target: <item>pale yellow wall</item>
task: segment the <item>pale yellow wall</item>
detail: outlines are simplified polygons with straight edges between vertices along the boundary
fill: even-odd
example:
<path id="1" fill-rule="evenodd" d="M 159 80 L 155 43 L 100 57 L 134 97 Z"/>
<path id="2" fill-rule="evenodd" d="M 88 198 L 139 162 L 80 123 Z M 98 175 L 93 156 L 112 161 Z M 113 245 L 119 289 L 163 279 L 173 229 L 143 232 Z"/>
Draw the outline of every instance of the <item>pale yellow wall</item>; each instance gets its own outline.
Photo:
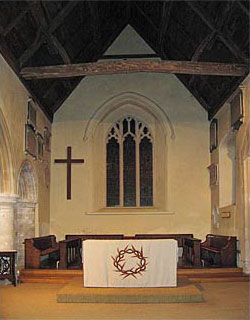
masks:
<path id="1" fill-rule="evenodd" d="M 244 101 L 244 122 L 238 132 L 232 133 L 231 125 L 230 104 L 227 102 L 215 116 L 218 121 L 218 148 L 211 153 L 211 163 L 218 164 L 218 173 L 220 176 L 221 167 L 224 163 L 220 163 L 220 147 L 223 140 L 227 135 L 235 134 L 236 144 L 236 200 L 226 206 L 221 205 L 220 200 L 220 192 L 223 192 L 219 183 L 215 186 L 211 186 L 211 191 L 212 207 L 215 206 L 218 208 L 220 213 L 229 212 L 228 217 L 221 217 L 224 215 L 220 215 L 219 220 L 219 229 L 215 226 L 212 218 L 212 228 L 213 232 L 218 234 L 239 235 L 239 217 L 238 219 L 242 198 L 243 177 L 241 171 L 242 171 L 244 159 L 247 158 L 248 143 L 249 109 L 249 79 L 246 79 L 242 86 L 243 97 Z M 233 98 L 229 98 L 229 101 Z"/>
<path id="2" fill-rule="evenodd" d="M 173 75 L 147 74 L 131 74 L 129 75 L 101 76 L 85 78 L 56 114 L 52 130 L 53 134 L 52 145 L 52 159 L 66 157 L 66 146 L 72 146 L 72 154 L 74 158 L 85 158 L 85 164 L 73 165 L 72 172 L 72 200 L 66 200 L 66 166 L 52 163 L 51 208 L 51 233 L 55 233 L 59 238 L 63 238 L 65 233 L 119 233 L 130 234 L 146 232 L 189 233 L 193 232 L 195 236 L 204 238 L 205 234 L 210 233 L 210 206 L 209 202 L 210 194 L 207 167 L 209 163 L 208 142 L 208 127 L 207 114 L 191 95 Z M 176 139 L 170 139 L 170 131 L 167 140 L 168 157 L 167 162 L 167 190 L 163 197 L 167 199 L 167 212 L 172 214 L 159 215 L 155 214 L 149 215 L 106 215 L 102 213 L 98 215 L 91 215 L 91 200 L 94 194 L 91 194 L 91 147 L 88 140 L 84 142 L 83 138 L 88 121 L 98 108 L 106 101 L 116 95 L 127 91 L 141 94 L 157 102 L 160 107 L 166 112 L 174 128 Z M 94 161 L 100 161 L 97 154 Z"/>
<path id="3" fill-rule="evenodd" d="M 249 77 L 240 85 L 243 95 L 244 116 L 243 123 L 235 134 L 236 138 L 236 198 L 234 203 L 225 207 L 221 207 L 219 199 L 221 190 L 219 185 L 211 187 L 211 197 L 212 207 L 215 206 L 219 209 L 219 226 L 215 225 L 212 216 L 212 232 L 217 234 L 228 235 L 233 235 L 237 236 L 239 243 L 240 256 L 239 257 L 239 265 L 244 267 L 249 272 L 249 245 L 249 210 L 248 205 L 249 193 L 248 178 L 249 140 L 249 93 L 250 84 Z M 232 130 L 231 131 L 230 107 L 229 103 L 226 103 L 222 108 L 215 116 L 218 120 L 218 146 L 227 134 L 231 134 Z M 219 174 L 221 164 L 219 155 L 220 149 L 219 147 L 211 153 L 211 162 L 219 165 Z M 227 101 L 230 101 L 233 96 L 232 97 Z"/>
<path id="4" fill-rule="evenodd" d="M 13 160 L 14 181 L 12 190 L 9 191 L 14 194 L 17 194 L 18 175 L 22 164 L 24 160 L 29 160 L 32 164 L 37 178 L 38 198 L 38 211 L 40 222 L 40 233 L 49 233 L 49 212 L 50 208 L 49 204 L 50 198 L 50 192 L 49 188 L 45 186 L 44 171 L 46 165 L 50 166 L 50 153 L 45 153 L 46 161 L 33 160 L 29 155 L 25 155 L 25 126 L 27 114 L 27 101 L 29 94 L 10 67 L 8 65 L 4 59 L 0 55 L 0 108 L 9 132 L 11 148 L 13 152 L 12 156 Z M 51 124 L 42 112 L 37 107 L 37 131 L 43 135 L 44 126 L 46 126 L 51 129 Z"/>
<path id="5" fill-rule="evenodd" d="M 66 200 L 66 165 L 52 163 L 51 172 L 51 233 L 55 233 L 58 238 L 63 238 L 66 233 L 122 233 L 128 235 L 139 233 L 194 233 L 196 237 L 204 237 L 210 230 L 210 194 L 207 167 L 209 163 L 208 142 L 209 138 L 207 114 L 195 99 L 173 75 L 146 73 L 85 77 L 75 90 L 55 114 L 52 130 L 52 159 L 59 158 L 66 158 L 66 146 L 72 146 L 72 158 L 84 158 L 86 163 L 72 166 L 72 200 Z M 113 210 L 104 208 L 105 198 L 105 134 L 112 122 L 126 114 L 126 110 L 140 118 L 151 128 L 156 140 L 161 136 L 160 141 L 156 141 L 157 148 L 154 152 L 154 162 L 157 166 L 155 184 L 157 191 L 157 208 L 136 210 Z M 105 54 L 152 53 L 152 49 L 145 43 L 131 27 L 127 26 L 123 32 Z M 125 106 L 121 106 L 123 97 L 126 101 Z M 175 139 L 170 138 L 174 131 Z M 94 126 L 100 122 L 100 126 Z"/>

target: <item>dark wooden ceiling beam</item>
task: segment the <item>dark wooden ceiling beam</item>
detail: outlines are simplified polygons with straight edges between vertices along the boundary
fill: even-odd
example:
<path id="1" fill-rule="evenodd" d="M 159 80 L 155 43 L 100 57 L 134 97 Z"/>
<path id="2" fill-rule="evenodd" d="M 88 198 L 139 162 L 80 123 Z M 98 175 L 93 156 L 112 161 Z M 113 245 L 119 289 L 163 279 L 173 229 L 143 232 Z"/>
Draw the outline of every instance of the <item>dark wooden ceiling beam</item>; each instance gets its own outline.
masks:
<path id="1" fill-rule="evenodd" d="M 113 55 L 104 55 L 99 59 L 103 60 L 107 60 L 124 59 L 143 59 L 156 58 L 160 58 L 160 56 L 156 54 L 113 54 L 115 55 L 111 54 Z"/>
<path id="2" fill-rule="evenodd" d="M 50 45 L 52 45 L 56 51 L 61 56 L 62 60 L 65 64 L 70 64 L 71 62 L 70 58 L 66 51 L 58 40 L 49 30 L 49 23 L 48 18 L 46 13 L 45 15 L 44 7 L 40 1 L 35 1 L 37 2 L 30 2 L 29 6 L 32 14 L 37 23 L 38 27 L 40 24 L 41 28 L 41 31 L 44 35 Z"/>
<path id="3" fill-rule="evenodd" d="M 244 12 L 247 16 L 248 15 L 249 18 L 250 16 L 250 11 L 240 2 L 242 1 L 236 1 L 237 3 Z"/>
<path id="4" fill-rule="evenodd" d="M 245 62 L 246 60 L 247 62 L 247 58 L 234 42 L 223 34 L 221 32 L 201 11 L 197 6 L 194 1 L 186 1 L 186 2 L 192 9 L 201 19 L 211 30 L 212 32 L 216 32 L 220 38 L 220 39 L 231 52 L 232 53 L 241 60 Z"/>
<path id="5" fill-rule="evenodd" d="M 216 32 L 213 32 L 203 39 L 203 41 L 198 46 L 195 51 L 191 59 L 191 61 L 198 61 L 200 57 L 206 48 L 215 38 Z M 189 81 L 188 85 L 191 86 L 193 83 L 195 79 L 195 75 L 192 75 L 192 76 Z"/>
<path id="6" fill-rule="evenodd" d="M 159 46 L 161 51 L 163 51 L 163 48 L 164 40 L 169 23 L 171 11 L 172 5 L 172 1 L 166 1 L 168 2 L 163 2 L 162 16 L 161 27 L 159 37 Z"/>
<path id="7" fill-rule="evenodd" d="M 155 31 L 159 32 L 159 28 L 157 28 L 153 22 L 145 13 L 138 5 L 135 1 L 134 4 L 134 5 L 139 12 L 150 24 L 155 30 Z"/>
<path id="8" fill-rule="evenodd" d="M 52 35 L 52 33 L 56 30 L 71 11 L 75 8 L 78 3 L 77 1 L 70 1 L 57 15 L 53 20 L 47 30 L 48 33 Z M 41 46 L 44 42 L 44 37 L 41 37 L 38 41 L 37 39 L 40 32 L 41 34 L 41 27 L 37 30 L 37 34 L 36 38 L 29 48 L 28 47 L 19 59 L 19 63 L 21 66 L 25 64 L 35 53 Z M 61 53 L 62 54 L 63 54 L 62 58 L 67 60 L 67 54 L 65 49 L 63 53 L 62 45 L 59 49 Z"/>
<path id="9" fill-rule="evenodd" d="M 59 41 L 55 36 L 49 33 L 45 34 L 47 35 L 48 40 L 57 51 L 59 55 L 60 55 L 62 59 L 65 64 L 71 64 L 71 60 L 68 53 Z"/>
<path id="10" fill-rule="evenodd" d="M 92 19 L 92 23 L 94 30 L 94 41 L 98 41 L 100 37 L 100 19 L 98 11 L 98 2 L 92 1 L 87 1 L 87 4 L 90 10 L 91 15 Z"/>
<path id="11" fill-rule="evenodd" d="M 216 32 L 213 31 L 213 32 L 208 35 L 208 36 L 203 39 L 196 49 L 191 59 L 191 61 L 198 61 L 201 55 L 204 51 L 205 49 L 211 41 L 215 38 Z"/>
<path id="12" fill-rule="evenodd" d="M 209 47 L 211 48 L 214 41 L 215 41 L 217 34 L 217 32 L 216 31 L 212 31 L 208 36 L 203 39 L 196 49 L 191 59 L 191 61 L 198 61 L 200 58 L 205 49 Z M 220 29 L 223 25 L 230 9 L 231 9 L 232 3 L 230 2 L 226 2 L 225 5 L 224 9 L 222 14 L 220 14 L 220 18 L 217 24 L 217 28 Z M 189 81 L 188 85 L 191 86 L 192 86 L 194 81 L 195 81 L 195 75 L 192 75 L 192 76 Z"/>
<path id="13" fill-rule="evenodd" d="M 131 17 L 132 10 L 132 6 L 131 1 L 127 1 L 126 4 L 126 17 L 127 21 L 129 21 Z"/>
<path id="14" fill-rule="evenodd" d="M 169 73 L 180 74 L 212 75 L 221 76 L 245 76 L 249 71 L 248 65 L 242 64 L 229 64 L 223 63 L 203 62 L 181 61 L 168 61 L 146 60 L 126 60 L 124 61 L 115 61 L 77 64 L 71 65 L 62 65 L 39 67 L 35 67 L 25 68 L 21 70 L 21 76 L 25 79 L 34 79 L 57 78 L 75 77 L 95 75 L 116 74 L 142 72 Z"/>
<path id="15" fill-rule="evenodd" d="M 208 113 L 208 119 L 211 120 L 216 114 L 220 109 L 228 100 L 230 95 L 238 89 L 243 80 L 243 78 L 238 78 L 237 81 L 235 81 L 233 86 L 230 89 L 231 94 L 224 97 L 224 99 L 220 101 L 220 104 L 215 107 L 210 109 Z"/>
<path id="16" fill-rule="evenodd" d="M 80 50 L 78 55 L 74 59 L 79 60 L 85 59 L 89 54 L 87 53 L 92 52 L 94 48 L 95 50 L 95 56 L 87 57 L 91 59 L 97 60 L 102 58 L 102 55 L 113 42 L 122 31 L 128 23 L 125 21 L 121 22 L 121 26 L 113 30 L 106 42 L 103 46 L 102 48 L 98 47 L 96 42 L 91 42 L 86 46 L 85 46 L 84 50 Z M 57 112 L 56 111 L 67 97 L 74 89 L 77 85 L 82 79 L 80 76 L 79 78 L 75 78 L 74 81 L 70 80 L 71 90 L 67 90 L 67 89 L 64 82 L 63 85 L 62 90 L 66 93 L 64 97 L 61 99 L 57 100 L 55 104 L 53 106 L 53 112 Z M 53 92 L 54 88 L 47 91 L 49 92 L 45 94 L 44 99 L 48 96 Z M 112 26 L 113 25 L 111 20 L 110 22 Z"/>
<path id="17" fill-rule="evenodd" d="M 36 36 L 32 44 L 25 50 L 23 54 L 19 57 L 18 62 L 21 68 L 28 60 L 29 60 L 40 47 L 41 45 L 45 40 L 45 36 L 43 34 L 42 36 L 41 28 L 39 28 L 36 33 Z"/>
<path id="18" fill-rule="evenodd" d="M 2 35 L 5 36 L 19 23 L 26 14 L 28 11 L 28 7 L 27 7 L 16 16 L 4 29 L 3 27 Z"/>

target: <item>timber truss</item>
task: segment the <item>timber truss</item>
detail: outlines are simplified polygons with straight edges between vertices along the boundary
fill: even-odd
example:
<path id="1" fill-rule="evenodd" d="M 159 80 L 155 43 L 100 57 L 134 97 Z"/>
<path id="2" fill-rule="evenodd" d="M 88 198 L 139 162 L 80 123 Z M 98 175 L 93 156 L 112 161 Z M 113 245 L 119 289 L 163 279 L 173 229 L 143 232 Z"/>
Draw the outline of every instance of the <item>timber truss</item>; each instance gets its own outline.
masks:
<path id="1" fill-rule="evenodd" d="M 249 1 L 175 1 L 167 0 L 165 1 L 0 1 L 0 51 L 12 68 L 51 121 L 55 112 L 83 78 L 87 75 L 135 72 L 161 72 L 174 73 L 207 111 L 210 120 L 213 116 L 247 75 L 249 71 Z M 153 50 L 156 54 L 119 55 L 113 56 L 103 55 L 107 49 L 129 23 Z M 107 61 L 97 62 L 101 59 Z"/>

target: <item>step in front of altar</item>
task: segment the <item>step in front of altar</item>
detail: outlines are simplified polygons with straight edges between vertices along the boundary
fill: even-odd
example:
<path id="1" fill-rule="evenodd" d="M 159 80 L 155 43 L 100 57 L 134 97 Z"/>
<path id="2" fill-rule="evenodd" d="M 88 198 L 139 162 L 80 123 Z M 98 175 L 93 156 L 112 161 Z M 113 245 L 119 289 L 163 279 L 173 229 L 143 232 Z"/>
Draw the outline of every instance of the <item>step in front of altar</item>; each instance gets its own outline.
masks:
<path id="1" fill-rule="evenodd" d="M 200 269 L 177 269 L 177 276 L 187 276 L 189 280 L 202 283 L 203 282 L 249 282 L 249 275 L 244 274 L 241 268 L 202 268 Z M 66 284 L 70 282 L 72 278 L 77 277 L 83 278 L 83 270 L 74 270 L 40 269 L 27 269 L 22 271 L 21 269 L 19 279 L 21 283 L 49 283 Z"/>
<path id="2" fill-rule="evenodd" d="M 186 277 L 180 277 L 178 280 L 178 287 L 140 288 L 89 288 L 83 287 L 83 281 L 81 277 L 75 277 L 67 284 L 61 288 L 57 294 L 57 303 L 94 303 L 117 304 L 148 304 L 171 303 L 188 303 L 203 302 L 204 300 L 200 289 L 194 284 L 189 282 Z"/>

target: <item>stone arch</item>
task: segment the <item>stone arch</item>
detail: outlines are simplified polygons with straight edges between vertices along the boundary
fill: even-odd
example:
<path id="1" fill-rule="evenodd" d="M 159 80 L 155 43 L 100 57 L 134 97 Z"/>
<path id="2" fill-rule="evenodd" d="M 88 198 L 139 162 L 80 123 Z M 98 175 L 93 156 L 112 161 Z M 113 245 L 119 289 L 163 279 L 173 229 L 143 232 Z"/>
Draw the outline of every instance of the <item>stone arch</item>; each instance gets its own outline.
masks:
<path id="1" fill-rule="evenodd" d="M 175 137 L 175 131 L 173 126 L 168 116 L 161 106 L 154 101 L 143 95 L 135 92 L 123 92 L 107 100 L 93 113 L 88 122 L 84 133 L 83 140 L 85 141 L 92 135 L 94 135 L 95 131 L 99 124 L 105 120 L 111 113 L 116 113 L 124 107 L 129 105 L 137 108 L 139 112 L 146 112 L 152 117 L 156 119 L 161 126 L 166 136 L 168 131 L 170 131 L 170 136 L 173 140 Z"/>
<path id="2" fill-rule="evenodd" d="M 0 164 L 0 193 L 10 194 L 14 194 L 15 192 L 14 178 L 15 176 L 14 164 L 13 155 L 14 155 L 10 136 L 7 124 L 3 113 L 1 109 L 0 110 Z"/>
<path id="3" fill-rule="evenodd" d="M 153 170 L 154 174 L 153 183 L 153 189 L 156 190 L 153 201 L 155 210 L 162 212 L 167 210 L 168 199 L 167 186 L 168 177 L 167 176 L 167 155 L 168 137 L 175 139 L 175 134 L 173 126 L 165 111 L 161 107 L 151 100 L 140 94 L 132 92 L 124 92 L 104 102 L 92 115 L 86 126 L 83 139 L 86 142 L 90 152 L 90 164 L 89 176 L 91 195 L 89 198 L 89 206 L 93 212 L 98 212 L 106 207 L 106 137 L 111 125 L 112 125 L 119 119 L 126 116 L 135 117 L 145 124 L 154 138 L 153 159 Z"/>
<path id="4" fill-rule="evenodd" d="M 37 190 L 37 177 L 34 169 L 30 161 L 26 160 L 22 163 L 18 176 L 17 187 L 19 198 L 17 206 L 15 223 L 16 237 L 16 246 L 18 253 L 18 262 L 19 266 L 24 266 L 24 250 L 23 243 L 25 238 L 30 238 L 35 237 L 38 226 L 38 216 L 37 199 L 38 195 Z"/>
<path id="5" fill-rule="evenodd" d="M 37 202 L 37 180 L 36 176 L 35 171 L 30 161 L 26 160 L 25 160 L 22 165 L 18 176 L 18 184 L 17 186 L 18 194 L 20 197 L 20 199 L 31 202 Z"/>

